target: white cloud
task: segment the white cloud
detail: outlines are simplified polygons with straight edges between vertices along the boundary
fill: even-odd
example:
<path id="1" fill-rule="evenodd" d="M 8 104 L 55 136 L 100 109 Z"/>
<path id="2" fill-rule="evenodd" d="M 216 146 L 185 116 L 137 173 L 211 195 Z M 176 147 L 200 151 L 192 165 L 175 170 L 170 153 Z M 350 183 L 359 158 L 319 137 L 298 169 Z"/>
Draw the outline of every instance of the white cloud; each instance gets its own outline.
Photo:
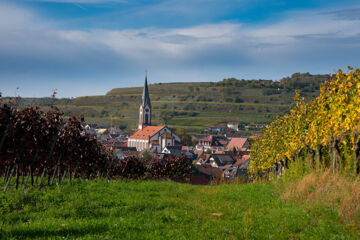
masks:
<path id="1" fill-rule="evenodd" d="M 12 31 L 10 30 L 25 29 L 31 29 L 40 28 L 44 25 L 42 21 L 37 17 L 36 13 L 27 9 L 4 2 L 2 4 L 0 1 L 0 29 L 3 30 L 8 29 L 6 30 Z"/>
<path id="2" fill-rule="evenodd" d="M 297 71 L 307 71 L 328 72 L 340 67 L 357 64 L 360 51 L 360 36 L 359 21 L 344 19 L 334 19 L 331 15 L 318 13 L 313 11 L 292 13 L 283 21 L 265 26 L 249 26 L 238 23 L 223 23 L 202 25 L 185 28 L 151 28 L 116 30 L 97 29 L 87 30 L 60 30 L 53 27 L 35 13 L 17 6 L 6 4 L 0 4 L 0 60 L 2 64 L 0 72 L 14 78 L 28 75 L 34 78 L 45 74 L 47 78 L 62 76 L 71 78 L 75 75 L 90 79 L 96 76 L 107 76 L 113 72 L 122 73 L 129 79 L 134 79 L 134 72 L 146 67 L 159 70 L 160 81 L 169 80 L 208 80 L 215 81 L 227 76 L 275 78 Z"/>

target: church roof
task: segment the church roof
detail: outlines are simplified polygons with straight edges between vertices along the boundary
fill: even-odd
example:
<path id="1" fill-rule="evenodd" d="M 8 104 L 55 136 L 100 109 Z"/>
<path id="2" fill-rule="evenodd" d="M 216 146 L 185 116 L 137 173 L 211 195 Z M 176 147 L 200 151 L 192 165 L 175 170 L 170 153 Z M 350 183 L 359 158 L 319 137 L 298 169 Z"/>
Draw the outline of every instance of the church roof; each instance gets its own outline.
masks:
<path id="1" fill-rule="evenodd" d="M 149 105 L 150 108 L 151 106 L 151 104 L 148 90 L 147 77 L 146 75 L 145 80 L 145 82 L 143 90 L 142 101 L 142 106 Z"/>
<path id="2" fill-rule="evenodd" d="M 163 126 L 147 126 L 140 130 L 140 129 L 138 130 L 132 135 L 128 138 L 135 139 L 147 139 L 155 134 L 159 131 L 165 127 Z"/>

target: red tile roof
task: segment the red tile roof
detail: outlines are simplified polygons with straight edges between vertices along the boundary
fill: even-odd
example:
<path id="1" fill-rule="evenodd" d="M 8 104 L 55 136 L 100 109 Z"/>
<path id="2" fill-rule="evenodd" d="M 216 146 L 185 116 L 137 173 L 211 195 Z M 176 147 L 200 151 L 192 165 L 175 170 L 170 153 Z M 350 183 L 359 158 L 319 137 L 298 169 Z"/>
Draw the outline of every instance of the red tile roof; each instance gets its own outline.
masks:
<path id="1" fill-rule="evenodd" d="M 247 140 L 247 138 L 232 138 L 228 145 L 227 144 L 227 149 L 230 150 L 232 150 L 234 147 L 239 150 L 239 149 L 243 148 L 244 145 Z"/>
<path id="2" fill-rule="evenodd" d="M 129 139 L 147 139 L 152 136 L 154 135 L 162 129 L 165 127 L 163 126 L 147 126 L 141 130 L 136 131 L 134 134 L 129 137 Z"/>
<path id="3" fill-rule="evenodd" d="M 249 159 L 250 159 L 250 155 L 243 155 L 241 159 L 238 159 L 234 165 L 232 166 L 236 167 L 239 166 L 239 167 L 243 164 Z"/>

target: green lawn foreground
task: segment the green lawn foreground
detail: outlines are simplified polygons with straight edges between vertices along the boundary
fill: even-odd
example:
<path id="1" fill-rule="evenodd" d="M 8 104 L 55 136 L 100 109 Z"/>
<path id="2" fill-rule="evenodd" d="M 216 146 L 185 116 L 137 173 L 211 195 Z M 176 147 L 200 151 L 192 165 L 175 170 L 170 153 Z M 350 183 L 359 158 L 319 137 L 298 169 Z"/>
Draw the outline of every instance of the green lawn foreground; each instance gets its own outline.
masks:
<path id="1" fill-rule="evenodd" d="M 360 236 L 348 226 L 340 221 L 337 213 L 329 208 L 309 204 L 303 205 L 287 203 L 281 200 L 278 185 L 270 184 L 257 184 L 205 186 L 197 186 L 167 182 L 143 181 L 117 181 L 93 180 L 61 185 L 43 189 L 31 189 L 25 195 L 22 189 L 16 192 L 12 189 L 6 194 L 0 193 L 0 234 L 3 239 L 356 239 Z"/>

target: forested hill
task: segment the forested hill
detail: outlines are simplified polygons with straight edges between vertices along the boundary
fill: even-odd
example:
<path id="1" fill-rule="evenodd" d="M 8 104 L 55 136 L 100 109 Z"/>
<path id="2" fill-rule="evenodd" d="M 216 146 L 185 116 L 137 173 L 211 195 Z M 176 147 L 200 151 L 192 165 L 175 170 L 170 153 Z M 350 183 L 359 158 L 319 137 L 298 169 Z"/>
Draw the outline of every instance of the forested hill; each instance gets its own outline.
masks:
<path id="1" fill-rule="evenodd" d="M 279 81 L 265 80 L 241 80 L 230 78 L 217 82 L 156 83 L 148 85 L 153 108 L 153 116 L 154 124 L 161 124 L 165 123 L 170 126 L 187 128 L 192 132 L 201 131 L 205 126 L 218 125 L 223 125 L 232 120 L 246 125 L 267 124 L 274 120 L 277 115 L 282 115 L 289 111 L 293 102 L 292 98 L 296 89 L 300 89 L 304 97 L 311 99 L 319 94 L 320 84 L 329 79 L 330 75 L 312 75 L 308 73 L 296 73 L 289 77 L 284 78 Z M 88 96 L 75 98 L 71 100 L 56 100 L 55 103 L 64 111 L 65 115 L 84 115 L 87 121 L 106 126 L 110 126 L 110 117 L 117 117 L 113 120 L 114 124 L 129 128 L 135 127 L 137 123 L 139 106 L 143 87 L 134 87 L 132 88 L 114 88 L 105 95 L 101 96 Z M 32 99 L 32 104 L 42 99 Z M 45 102 L 48 106 L 51 102 L 48 98 Z M 23 99 L 21 103 L 26 104 L 27 99 Z"/>

